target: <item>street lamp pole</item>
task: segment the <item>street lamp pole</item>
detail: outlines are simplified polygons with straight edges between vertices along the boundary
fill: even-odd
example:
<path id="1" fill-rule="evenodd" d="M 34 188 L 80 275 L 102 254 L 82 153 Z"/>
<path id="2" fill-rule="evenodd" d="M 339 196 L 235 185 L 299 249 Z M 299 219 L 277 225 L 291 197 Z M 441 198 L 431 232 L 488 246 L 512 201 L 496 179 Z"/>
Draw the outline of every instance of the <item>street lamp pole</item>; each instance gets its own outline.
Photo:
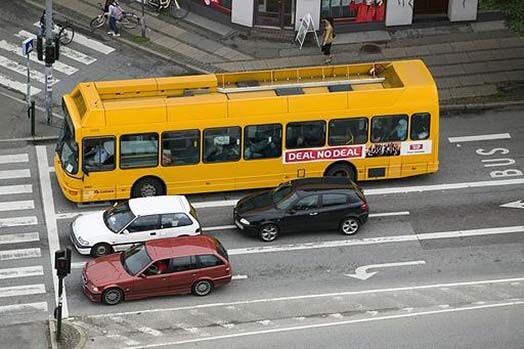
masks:
<path id="1" fill-rule="evenodd" d="M 142 17 L 141 18 L 141 34 L 143 38 L 146 38 L 146 33 L 145 16 L 145 0 L 141 0 Z"/>
<path id="2" fill-rule="evenodd" d="M 47 119 L 47 124 L 51 124 L 52 108 L 52 94 L 53 74 L 53 70 L 52 66 L 53 60 L 49 54 L 51 52 L 53 44 L 53 17 L 52 0 L 46 0 L 45 5 L 46 12 L 45 19 L 45 25 L 46 29 L 45 36 L 45 80 L 45 85 L 46 89 L 45 96 L 45 107 Z"/>

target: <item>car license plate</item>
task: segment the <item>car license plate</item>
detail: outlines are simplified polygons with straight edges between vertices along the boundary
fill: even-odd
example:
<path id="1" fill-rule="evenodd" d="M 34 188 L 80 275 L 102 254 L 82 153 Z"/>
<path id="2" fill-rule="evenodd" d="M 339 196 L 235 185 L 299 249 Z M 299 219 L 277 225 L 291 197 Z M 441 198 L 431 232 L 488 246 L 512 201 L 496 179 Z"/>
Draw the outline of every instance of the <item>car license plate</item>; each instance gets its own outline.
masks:
<path id="1" fill-rule="evenodd" d="M 238 220 L 235 220 L 235 223 L 238 228 L 242 230 L 244 229 L 243 225 L 241 224 L 240 223 Z"/>

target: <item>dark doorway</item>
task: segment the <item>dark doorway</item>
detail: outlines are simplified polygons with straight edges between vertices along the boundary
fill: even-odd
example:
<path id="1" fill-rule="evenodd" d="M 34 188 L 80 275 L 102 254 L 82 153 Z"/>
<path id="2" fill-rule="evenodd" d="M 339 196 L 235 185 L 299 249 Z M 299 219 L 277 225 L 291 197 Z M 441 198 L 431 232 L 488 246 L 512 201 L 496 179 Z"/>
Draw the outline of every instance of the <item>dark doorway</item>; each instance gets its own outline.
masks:
<path id="1" fill-rule="evenodd" d="M 297 0 L 257 0 L 256 17 L 256 25 L 263 26 L 280 27 L 278 28 L 291 27 L 293 23 L 294 9 L 294 2 Z"/>
<path id="2" fill-rule="evenodd" d="M 449 0 L 415 0 L 414 3 L 414 14 L 432 14 L 447 13 Z"/>

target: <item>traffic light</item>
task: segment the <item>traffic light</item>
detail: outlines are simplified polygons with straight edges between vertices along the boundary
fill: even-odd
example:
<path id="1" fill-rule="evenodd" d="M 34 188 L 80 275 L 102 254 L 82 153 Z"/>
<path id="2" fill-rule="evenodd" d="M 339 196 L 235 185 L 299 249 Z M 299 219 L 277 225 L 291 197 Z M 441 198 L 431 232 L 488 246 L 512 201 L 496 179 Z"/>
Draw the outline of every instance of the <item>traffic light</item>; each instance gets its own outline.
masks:
<path id="1" fill-rule="evenodd" d="M 43 61 L 44 57 L 43 52 L 43 37 L 40 35 L 38 35 L 37 38 L 37 46 L 36 44 L 37 52 L 37 57 L 39 61 Z"/>
<path id="2" fill-rule="evenodd" d="M 54 61 L 59 60 L 60 42 L 59 38 L 57 35 L 54 39 L 54 48 L 55 46 L 54 55 Z"/>
<path id="3" fill-rule="evenodd" d="M 45 63 L 48 64 L 53 64 L 55 60 L 55 46 L 53 45 L 46 45 L 45 59 Z"/>
<path id="4" fill-rule="evenodd" d="M 68 248 L 64 250 L 59 250 L 55 252 L 55 268 L 57 271 L 57 275 L 62 278 L 66 276 L 70 273 L 71 269 L 71 250 Z"/>

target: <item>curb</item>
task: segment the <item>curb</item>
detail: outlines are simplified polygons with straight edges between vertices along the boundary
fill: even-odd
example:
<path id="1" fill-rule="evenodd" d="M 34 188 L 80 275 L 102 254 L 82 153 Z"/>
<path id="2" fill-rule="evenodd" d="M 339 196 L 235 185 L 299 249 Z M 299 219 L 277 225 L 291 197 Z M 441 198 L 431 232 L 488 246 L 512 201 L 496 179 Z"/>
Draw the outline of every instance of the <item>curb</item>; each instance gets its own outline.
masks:
<path id="1" fill-rule="evenodd" d="M 477 111 L 482 111 L 486 110 L 502 108 L 511 107 L 520 107 L 524 106 L 524 100 L 520 100 L 516 101 L 512 101 L 480 103 L 458 104 L 449 104 L 441 105 L 440 109 L 441 113 L 452 113 L 456 112 Z"/>
<path id="2" fill-rule="evenodd" d="M 58 345 L 56 339 L 56 331 L 55 320 L 49 318 L 48 322 L 49 326 L 49 341 L 51 348 L 52 349 L 57 349 L 58 347 Z"/>
<path id="3" fill-rule="evenodd" d="M 56 320 L 49 318 L 49 342 L 51 349 L 59 349 L 60 347 L 64 347 L 74 349 L 80 349 L 84 348 L 87 341 L 87 335 L 84 329 L 77 325 L 72 323 L 66 319 L 63 319 L 62 326 L 62 334 L 64 334 L 64 327 L 68 327 L 75 330 L 79 337 L 79 341 L 70 345 L 66 343 L 58 343 L 56 339 Z M 64 337 L 61 338 L 64 339 Z"/>
<path id="4" fill-rule="evenodd" d="M 207 74 L 211 73 L 211 72 L 193 65 L 183 62 L 149 48 L 143 46 L 135 43 L 122 37 L 116 40 L 134 48 L 143 50 L 148 53 L 170 62 L 178 65 L 190 71 Z M 63 12 L 59 11 L 54 7 L 53 12 L 62 16 L 68 18 L 68 21 L 75 24 L 75 26 L 84 30 L 84 31 L 92 33 L 92 29 L 84 24 L 84 23 L 64 14 Z M 30 4 L 34 6 L 43 10 L 45 7 L 40 4 L 35 2 L 31 0 L 26 0 L 26 3 Z M 146 30 L 155 31 L 154 29 L 148 28 L 146 26 Z M 148 42 L 152 43 L 148 38 Z"/>

